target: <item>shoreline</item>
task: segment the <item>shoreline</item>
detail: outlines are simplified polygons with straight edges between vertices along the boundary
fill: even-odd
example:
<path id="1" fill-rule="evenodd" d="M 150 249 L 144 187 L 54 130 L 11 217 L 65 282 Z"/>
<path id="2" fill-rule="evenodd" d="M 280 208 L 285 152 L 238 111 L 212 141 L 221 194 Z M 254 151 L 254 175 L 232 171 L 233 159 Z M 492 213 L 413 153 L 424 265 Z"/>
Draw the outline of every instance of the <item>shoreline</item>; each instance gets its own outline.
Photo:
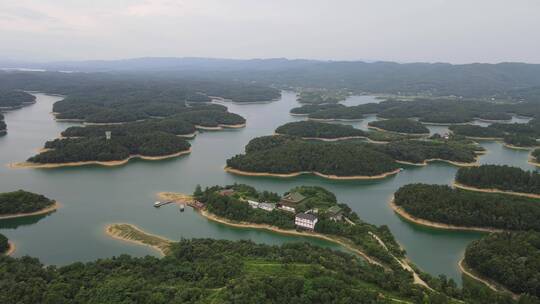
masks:
<path id="1" fill-rule="evenodd" d="M 534 150 L 539 147 L 538 146 L 534 146 L 526 147 L 517 146 L 509 144 L 502 142 L 502 145 L 507 148 L 517 150 Z"/>
<path id="2" fill-rule="evenodd" d="M 514 300 L 519 299 L 520 295 L 513 292 L 504 287 L 500 284 L 496 283 L 498 284 L 493 283 L 491 279 L 481 277 L 480 275 L 474 274 L 470 268 L 468 268 L 466 263 L 465 262 L 463 257 L 458 263 L 459 270 L 464 274 L 477 281 L 482 283 L 492 290 L 496 292 L 506 292 L 512 295 L 512 296 Z"/>
<path id="3" fill-rule="evenodd" d="M 406 161 L 396 160 L 394 161 L 401 164 L 417 166 L 426 166 L 431 162 L 443 162 L 451 164 L 460 167 L 470 167 L 479 166 L 480 164 L 477 156 L 475 162 L 469 163 L 460 162 L 441 159 L 437 158 L 423 160 L 425 161 L 421 163 L 415 163 Z"/>
<path id="4" fill-rule="evenodd" d="M 0 215 L 0 220 L 25 217 L 40 215 L 52 213 L 59 209 L 61 205 L 59 202 L 55 201 L 52 205 L 44 209 L 37 211 L 29 213 L 21 213 L 5 215 Z"/>
<path id="5" fill-rule="evenodd" d="M 535 158 L 535 157 L 532 156 L 532 151 L 530 155 L 529 153 L 529 156 L 528 163 L 535 166 L 540 167 L 540 162 L 537 162 Z"/>
<path id="6" fill-rule="evenodd" d="M 368 124 L 367 128 L 372 130 L 376 130 L 376 131 L 394 134 L 402 135 L 406 136 L 421 137 L 428 136 L 430 135 L 429 131 L 428 133 L 407 133 L 394 131 L 382 129 L 382 128 L 371 126 Z"/>
<path id="7" fill-rule="evenodd" d="M 131 155 L 127 158 L 122 160 L 108 161 L 84 161 L 78 162 L 56 163 L 36 163 L 26 162 L 14 163 L 8 164 L 8 167 L 13 169 L 26 168 L 30 168 L 47 169 L 65 167 L 74 167 L 92 165 L 97 165 L 109 167 L 125 165 L 132 159 L 139 158 L 139 159 L 155 161 L 153 160 L 162 160 L 177 157 L 191 153 L 191 147 L 190 149 L 167 155 L 161 156 L 151 156 L 135 155 Z"/>
<path id="8" fill-rule="evenodd" d="M 16 246 L 14 242 L 8 242 L 9 248 L 8 246 L 8 250 L 4 253 L 5 256 L 9 256 L 13 255 L 16 251 Z"/>
<path id="9" fill-rule="evenodd" d="M 234 174 L 248 176 L 262 176 L 271 177 L 288 178 L 295 177 L 306 174 L 312 174 L 324 178 L 335 180 L 366 180 L 383 179 L 390 176 L 395 175 L 402 170 L 399 168 L 393 171 L 377 175 L 371 176 L 345 176 L 327 175 L 314 171 L 305 171 L 290 173 L 278 174 L 280 173 L 258 172 L 252 172 L 244 171 L 225 166 L 224 171 Z"/>
<path id="10" fill-rule="evenodd" d="M 166 255 L 165 249 L 158 246 L 145 243 L 139 240 L 133 239 L 128 238 L 122 235 L 122 231 L 116 228 L 115 226 L 120 225 L 128 225 L 132 229 L 140 233 L 148 236 L 157 238 L 161 240 L 166 243 L 172 243 L 172 241 L 157 235 L 146 232 L 137 226 L 132 224 L 126 223 L 115 223 L 106 225 L 104 229 L 104 233 L 111 238 L 125 242 L 144 246 L 149 247 L 159 252 L 162 256 Z"/>
<path id="11" fill-rule="evenodd" d="M 502 232 L 505 230 L 494 228 L 475 227 L 463 226 L 459 226 L 430 221 L 416 217 L 408 213 L 401 207 L 395 204 L 393 196 L 389 204 L 391 209 L 399 216 L 407 221 L 417 225 L 445 230 L 466 231 L 482 232 L 491 233 L 498 232 Z"/>
<path id="12" fill-rule="evenodd" d="M 360 118 L 352 119 L 348 119 L 330 118 L 326 119 L 320 118 L 314 118 L 308 117 L 308 120 L 310 120 L 322 122 L 331 122 L 335 121 L 352 122 L 357 122 L 361 121 L 365 119 L 364 117 Z"/>
<path id="13" fill-rule="evenodd" d="M 301 139 L 306 140 L 318 140 L 322 141 L 331 142 L 343 140 L 360 139 L 369 139 L 365 136 L 347 136 L 345 137 L 330 138 L 314 137 L 300 137 Z M 272 135 L 277 136 L 297 136 L 295 135 L 291 135 L 279 133 L 275 133 Z"/>
<path id="14" fill-rule="evenodd" d="M 502 190 L 495 188 L 478 188 L 470 186 L 465 185 L 455 181 L 452 184 L 453 187 L 465 190 L 472 191 L 487 193 L 492 193 L 503 194 L 519 196 L 531 198 L 536 199 L 540 199 L 540 194 L 525 193 L 521 192 L 517 192 Z"/>
<path id="15" fill-rule="evenodd" d="M 195 125 L 196 130 L 197 129 L 211 131 L 216 131 L 226 129 L 238 129 L 246 127 L 246 123 L 244 123 L 242 124 L 229 125 L 223 124 L 218 124 L 218 126 L 216 127 L 210 127 L 198 125 Z"/>

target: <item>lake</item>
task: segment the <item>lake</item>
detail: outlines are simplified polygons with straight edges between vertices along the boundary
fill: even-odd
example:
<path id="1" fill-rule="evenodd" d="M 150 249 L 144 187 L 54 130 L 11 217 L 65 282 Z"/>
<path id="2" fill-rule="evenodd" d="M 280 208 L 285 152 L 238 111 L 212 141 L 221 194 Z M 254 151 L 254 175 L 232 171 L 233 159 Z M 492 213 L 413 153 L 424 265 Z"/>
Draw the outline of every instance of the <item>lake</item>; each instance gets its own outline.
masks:
<path id="1" fill-rule="evenodd" d="M 415 182 L 446 184 L 451 183 L 457 168 L 446 163 L 432 163 L 424 167 L 408 167 L 396 176 L 377 181 L 333 181 L 311 176 L 304 176 L 288 179 L 236 176 L 223 171 L 226 159 L 241 152 L 251 138 L 272 134 L 275 128 L 287 122 L 305 119 L 289 115 L 289 109 L 299 106 L 293 92 L 284 92 L 281 99 L 272 103 L 246 104 L 224 103 L 231 111 L 247 118 L 247 127 L 243 129 L 200 133 L 192 141 L 192 154 L 187 156 L 163 161 L 132 160 L 125 166 L 111 168 L 94 166 L 52 169 L 9 169 L 6 164 L 22 161 L 31 156 L 48 140 L 59 136 L 60 132 L 73 124 L 56 122 L 51 114 L 52 104 L 61 97 L 38 94 L 36 104 L 5 114 L 9 134 L 0 138 L 0 192 L 22 189 L 43 194 L 60 202 L 63 206 L 51 215 L 0 221 L 0 232 L 16 243 L 17 249 L 15 256 L 29 255 L 40 259 L 43 263 L 61 265 L 77 261 L 86 261 L 125 253 L 138 256 L 158 254 L 151 249 L 111 239 L 104 234 L 104 226 L 110 223 L 123 222 L 134 224 L 149 232 L 175 240 L 186 238 L 249 239 L 270 244 L 298 241 L 305 241 L 337 249 L 339 246 L 320 240 L 286 236 L 258 230 L 232 228 L 206 220 L 188 208 L 182 214 L 174 204 L 157 209 L 152 206 L 157 192 L 170 191 L 191 193 L 197 184 L 204 186 L 245 183 L 260 189 L 282 193 L 295 186 L 310 185 L 322 186 L 335 193 L 340 201 L 348 204 L 364 221 L 378 225 L 388 225 L 400 244 L 407 250 L 409 258 L 422 269 L 435 275 L 443 273 L 461 283 L 461 276 L 457 266 L 467 244 L 482 236 L 478 233 L 442 231 L 415 226 L 400 219 L 388 206 L 389 199 L 400 186 Z M 528 151 L 507 149 L 495 142 L 481 143 L 489 152 L 480 158 L 482 163 L 508 164 L 528 169 L 535 169 L 527 163 Z M 351 97 L 354 104 L 378 101 L 372 96 Z M 351 124 L 362 129 L 374 116 Z M 444 131 L 445 127 L 430 127 L 434 131 Z"/>

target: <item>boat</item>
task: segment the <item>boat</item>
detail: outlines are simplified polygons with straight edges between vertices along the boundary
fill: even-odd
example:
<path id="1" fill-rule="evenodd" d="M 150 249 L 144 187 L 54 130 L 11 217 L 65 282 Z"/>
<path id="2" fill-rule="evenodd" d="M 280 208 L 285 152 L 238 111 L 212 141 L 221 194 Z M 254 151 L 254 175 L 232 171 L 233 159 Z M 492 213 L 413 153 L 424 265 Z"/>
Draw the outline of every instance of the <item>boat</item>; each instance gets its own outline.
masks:
<path id="1" fill-rule="evenodd" d="M 172 201 L 158 201 L 154 202 L 153 206 L 157 208 L 162 206 L 168 204 L 172 203 Z"/>
<path id="2" fill-rule="evenodd" d="M 185 206 L 186 205 L 182 203 L 181 205 L 180 203 L 180 212 L 184 212 Z"/>

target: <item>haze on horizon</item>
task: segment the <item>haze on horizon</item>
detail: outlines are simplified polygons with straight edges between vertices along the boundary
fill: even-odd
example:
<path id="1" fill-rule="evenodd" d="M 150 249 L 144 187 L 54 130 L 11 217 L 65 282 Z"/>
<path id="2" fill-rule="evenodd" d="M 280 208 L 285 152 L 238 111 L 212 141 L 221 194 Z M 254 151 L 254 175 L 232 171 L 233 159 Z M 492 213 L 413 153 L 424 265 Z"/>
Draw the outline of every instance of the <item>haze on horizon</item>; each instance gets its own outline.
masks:
<path id="1" fill-rule="evenodd" d="M 474 0 L 415 0 L 403 1 L 381 0 L 303 0 L 289 1 L 283 0 L 261 1 L 239 0 L 122 0 L 114 1 L 101 0 L 87 1 L 51 0 L 1 0 L 0 5 L 0 59 L 36 61 L 111 59 L 142 57 L 272 58 L 281 57 L 293 58 L 347 60 L 379 60 L 403 62 L 441 62 L 460 63 L 483 62 L 491 63 L 504 62 L 540 63 L 540 0 Z"/>

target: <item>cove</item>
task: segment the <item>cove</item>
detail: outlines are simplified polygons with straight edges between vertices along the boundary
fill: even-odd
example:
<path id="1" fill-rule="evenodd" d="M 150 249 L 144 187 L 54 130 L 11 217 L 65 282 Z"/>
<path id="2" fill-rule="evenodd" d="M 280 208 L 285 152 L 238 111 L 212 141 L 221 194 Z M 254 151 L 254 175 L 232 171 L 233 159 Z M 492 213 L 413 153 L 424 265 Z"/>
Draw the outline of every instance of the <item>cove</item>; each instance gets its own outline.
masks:
<path id="1" fill-rule="evenodd" d="M 36 104 L 5 114 L 9 134 L 0 138 L 0 192 L 22 189 L 43 194 L 62 203 L 62 208 L 51 215 L 0 221 L 0 231 L 17 244 L 16 256 L 28 255 L 40 258 L 43 263 L 61 265 L 77 261 L 85 261 L 126 253 L 138 256 L 157 253 L 148 248 L 114 240 L 102 233 L 106 224 L 122 222 L 131 223 L 148 232 L 174 240 L 185 238 L 250 239 L 256 242 L 279 244 L 284 242 L 305 241 L 336 249 L 341 248 L 331 243 L 315 239 L 286 236 L 259 230 L 233 228 L 209 221 L 189 209 L 182 213 L 172 205 L 156 209 L 152 205 L 157 192 L 166 191 L 191 193 L 197 184 L 204 186 L 246 183 L 257 188 L 282 193 L 298 185 L 315 185 L 324 187 L 336 194 L 340 202 L 347 203 L 365 221 L 378 225 L 387 224 L 398 241 L 407 250 L 409 258 L 422 269 L 435 275 L 444 274 L 461 282 L 461 276 L 457 265 L 467 244 L 480 237 L 481 233 L 442 231 L 420 227 L 403 221 L 390 209 L 388 202 L 392 194 L 402 185 L 416 182 L 450 184 L 458 167 L 447 164 L 434 162 L 424 167 L 404 166 L 405 170 L 393 177 L 375 181 L 334 181 L 312 176 L 304 176 L 288 179 L 238 176 L 223 171 L 226 159 L 242 151 L 247 142 L 254 137 L 273 134 L 275 128 L 285 123 L 306 119 L 289 115 L 289 109 L 299 106 L 293 92 L 283 92 L 282 98 L 272 103 L 244 104 L 223 103 L 232 111 L 247 118 L 247 128 L 221 131 L 202 131 L 192 141 L 192 154 L 183 157 L 160 161 L 133 160 L 124 166 L 109 168 L 94 166 L 51 169 L 9 169 L 6 164 L 22 161 L 34 154 L 49 139 L 55 138 L 66 128 L 75 124 L 54 121 L 50 113 L 52 106 L 61 97 L 38 94 Z M 535 168 L 527 163 L 528 151 L 508 149 L 496 142 L 481 142 L 488 152 L 479 159 L 481 163 L 509 164 L 530 170 Z M 361 121 L 347 123 L 363 129 L 374 116 Z M 361 101 L 356 96 L 355 102 L 377 102 L 373 96 L 362 96 Z M 432 131 L 445 130 L 442 126 L 429 126 Z"/>

